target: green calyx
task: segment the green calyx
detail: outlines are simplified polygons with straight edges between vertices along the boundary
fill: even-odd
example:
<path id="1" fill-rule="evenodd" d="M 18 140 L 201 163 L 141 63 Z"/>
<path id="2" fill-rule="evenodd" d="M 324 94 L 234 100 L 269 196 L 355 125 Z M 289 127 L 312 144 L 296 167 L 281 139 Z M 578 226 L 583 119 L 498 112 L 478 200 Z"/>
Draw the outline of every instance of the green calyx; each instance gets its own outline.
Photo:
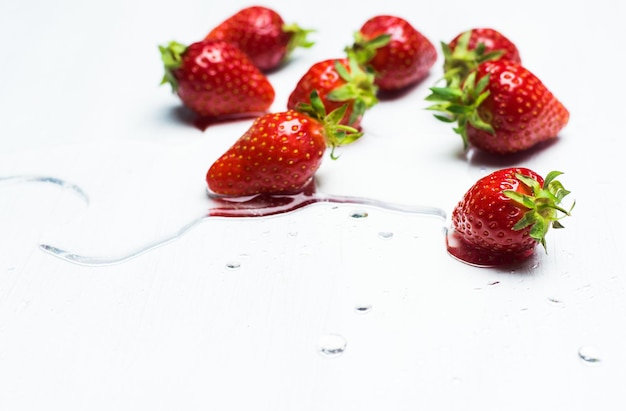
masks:
<path id="1" fill-rule="evenodd" d="M 325 107 L 317 91 L 315 89 L 310 95 L 310 103 L 298 103 L 296 110 L 322 123 L 327 146 L 331 147 L 331 159 L 338 159 L 334 152 L 336 147 L 346 145 L 352 143 L 361 137 L 363 133 L 353 127 L 345 125 L 340 123 L 349 105 L 345 104 L 327 114 Z"/>
<path id="2" fill-rule="evenodd" d="M 315 43 L 307 38 L 309 34 L 315 32 L 315 30 L 309 29 L 304 29 L 296 24 L 286 24 L 282 26 L 282 31 L 289 34 L 290 38 L 287 47 L 287 52 L 284 58 L 287 59 L 296 48 L 311 48 Z"/>
<path id="3" fill-rule="evenodd" d="M 342 64 L 338 61 L 335 62 L 335 69 L 339 75 L 346 83 L 328 93 L 327 98 L 332 101 L 354 101 L 354 105 L 348 123 L 352 124 L 365 113 L 365 111 L 378 103 L 377 93 L 378 89 L 374 82 L 374 74 L 362 68 L 354 58 L 348 58 L 349 66 L 349 70 Z"/>
<path id="4" fill-rule="evenodd" d="M 391 34 L 382 34 L 371 39 L 365 38 L 361 32 L 358 31 L 354 33 L 354 41 L 352 45 L 345 48 L 346 55 L 353 57 L 360 65 L 365 66 L 375 57 L 378 49 L 387 45 L 391 40 Z"/>
<path id="5" fill-rule="evenodd" d="M 568 211 L 559 206 L 564 197 L 571 193 L 555 178 L 564 173 L 557 171 L 552 171 L 546 177 L 542 188 L 539 182 L 532 178 L 518 173 L 514 175 L 520 182 L 532 189 L 532 195 L 525 195 L 513 190 L 507 190 L 503 191 L 504 195 L 512 200 L 529 209 L 517 223 L 513 227 L 514 230 L 520 230 L 530 226 L 530 236 L 543 246 L 547 251 L 545 237 L 550 227 L 557 229 L 565 227 L 559 222 L 563 218 L 570 215 L 575 203 L 575 201 Z"/>
<path id="6" fill-rule="evenodd" d="M 168 83 L 172 86 L 172 92 L 176 92 L 178 86 L 178 82 L 173 73 L 176 70 L 182 66 L 182 55 L 188 47 L 172 40 L 167 46 L 159 46 L 161 57 L 164 67 L 165 72 L 161 82 L 161 85 Z"/>
<path id="7" fill-rule="evenodd" d="M 504 50 L 498 50 L 486 52 L 486 47 L 484 43 L 479 43 L 475 49 L 469 49 L 469 42 L 473 31 L 469 30 L 460 35 L 453 51 L 448 44 L 442 42 L 441 46 L 444 59 L 444 79 L 449 85 L 456 81 L 461 81 L 482 62 L 499 59 L 504 54 Z"/>
<path id="8" fill-rule="evenodd" d="M 488 119 L 481 118 L 478 108 L 491 93 L 487 89 L 489 82 L 489 74 L 477 79 L 476 70 L 470 72 L 463 83 L 457 78 L 452 79 L 451 83 L 446 87 L 434 87 L 430 88 L 431 94 L 426 97 L 426 101 L 437 102 L 426 109 L 440 112 L 434 115 L 438 120 L 448 123 L 457 123 L 453 130 L 462 137 L 464 146 L 466 150 L 469 145 L 467 133 L 467 126 L 470 125 L 478 129 L 494 134 L 494 130 Z"/>

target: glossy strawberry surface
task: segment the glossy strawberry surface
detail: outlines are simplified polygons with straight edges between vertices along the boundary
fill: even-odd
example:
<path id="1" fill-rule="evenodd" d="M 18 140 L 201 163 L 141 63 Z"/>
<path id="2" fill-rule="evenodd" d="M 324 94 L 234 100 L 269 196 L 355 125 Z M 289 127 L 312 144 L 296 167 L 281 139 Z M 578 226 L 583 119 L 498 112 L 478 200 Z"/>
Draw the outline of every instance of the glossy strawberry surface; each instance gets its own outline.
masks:
<path id="1" fill-rule="evenodd" d="M 506 60 L 491 60 L 480 64 L 476 69 L 472 70 L 462 82 L 455 76 L 449 78 L 450 84 L 446 87 L 431 87 L 432 94 L 425 99 L 434 102 L 428 109 L 440 112 L 434 116 L 445 123 L 457 123 L 453 130 L 462 137 L 465 148 L 473 146 L 490 153 L 504 155 L 527 150 L 542 142 L 556 138 L 569 121 L 569 111 L 544 84 L 540 79 L 522 65 Z"/>
<path id="2" fill-rule="evenodd" d="M 202 117 L 221 117 L 245 114 L 258 115 L 267 112 L 275 98 L 275 91 L 268 79 L 249 59 L 244 53 L 228 42 L 213 40 L 207 40 L 194 43 L 186 47 L 173 42 L 167 47 L 161 47 L 166 69 L 165 81 L 170 82 L 173 90 L 187 107 Z"/>
<path id="3" fill-rule="evenodd" d="M 322 123 L 293 109 L 285 112 L 266 114 L 256 119 L 253 124 L 208 170 L 206 180 L 210 190 L 218 194 L 232 196 L 243 196 L 261 193 L 294 193 L 302 189 L 311 179 L 321 164 L 326 147 L 326 143 Z"/>
<path id="4" fill-rule="evenodd" d="M 533 171 L 526 168 L 507 168 L 490 174 L 478 180 L 465 194 L 452 213 L 452 226 L 465 242 L 469 243 L 478 248 L 494 253 L 522 253 L 533 248 L 538 244 L 536 240 L 530 236 L 530 226 L 520 230 L 512 230 L 515 225 L 529 209 L 504 195 L 504 190 L 512 190 L 525 195 L 532 195 L 532 189 L 523 184 L 514 175 L 518 173 L 531 177 L 542 185 L 544 181 L 542 177 Z"/>
<path id="5" fill-rule="evenodd" d="M 271 8 L 260 6 L 250 6 L 242 9 L 219 24 L 208 33 L 205 39 L 214 39 L 226 41 L 234 44 L 247 55 L 260 70 L 267 71 L 278 67 L 296 46 L 309 47 L 314 43 L 306 41 L 306 34 L 311 30 L 302 30 L 296 25 L 286 25 L 284 20 L 280 14 Z"/>
<path id="6" fill-rule="evenodd" d="M 500 59 L 512 61 L 517 63 L 521 63 L 521 59 L 519 51 L 517 47 L 512 41 L 499 31 L 495 29 L 487 27 L 482 27 L 478 28 L 470 29 L 471 34 L 469 38 L 467 46 L 468 50 L 474 50 L 481 44 L 483 45 L 485 53 L 496 51 L 501 51 L 502 53 L 499 57 Z M 464 33 L 460 33 L 450 41 L 448 45 L 451 50 L 454 51 L 458 45 L 459 39 Z"/>
<path id="7" fill-rule="evenodd" d="M 383 90 L 398 90 L 418 82 L 427 76 L 437 57 L 437 51 L 434 44 L 406 20 L 398 16 L 384 15 L 378 15 L 371 18 L 364 23 L 357 34 L 357 40 L 352 48 L 357 51 L 363 48 L 367 48 L 367 42 L 371 41 L 380 36 L 389 36 L 387 44 L 376 46 L 375 52 L 368 55 L 361 63 L 371 66 L 376 75 L 376 84 Z"/>
<path id="8" fill-rule="evenodd" d="M 483 130 L 470 124 L 467 127 L 467 139 L 470 144 L 490 152 L 505 154 L 526 150 L 544 141 L 556 138 L 569 121 L 569 111 L 553 94 L 538 77 L 521 65 L 505 60 L 483 62 L 477 69 L 477 79 L 489 75 L 489 81 L 485 90 L 489 92 L 489 96 L 479 105 L 477 112 L 480 118 L 491 125 L 493 132 Z"/>
<path id="9" fill-rule="evenodd" d="M 309 103 L 311 92 L 316 90 L 327 112 L 331 112 L 345 104 L 348 105 L 341 123 L 350 125 L 356 128 L 360 126 L 365 110 L 377 103 L 376 94 L 376 89 L 373 83 L 373 78 L 356 65 L 351 63 L 348 58 L 322 60 L 312 65 L 296 84 L 288 99 L 287 108 L 296 109 L 300 103 Z"/>

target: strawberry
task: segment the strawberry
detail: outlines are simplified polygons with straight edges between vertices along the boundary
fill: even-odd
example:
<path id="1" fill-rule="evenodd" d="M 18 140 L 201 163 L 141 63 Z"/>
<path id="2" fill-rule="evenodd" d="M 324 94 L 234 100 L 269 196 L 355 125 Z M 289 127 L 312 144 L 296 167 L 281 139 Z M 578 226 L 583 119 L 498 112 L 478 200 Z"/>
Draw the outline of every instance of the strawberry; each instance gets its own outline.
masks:
<path id="1" fill-rule="evenodd" d="M 334 110 L 345 104 L 349 104 L 341 123 L 359 128 L 364 112 L 379 102 L 376 96 L 377 90 L 374 84 L 373 74 L 363 70 L 354 59 L 341 58 L 339 59 L 329 59 L 313 64 L 298 82 L 289 97 L 287 107 L 289 109 L 296 109 L 299 103 L 310 103 L 309 97 L 312 91 L 316 91 L 328 111 Z"/>
<path id="2" fill-rule="evenodd" d="M 165 73 L 161 84 L 169 83 L 184 105 L 202 117 L 217 118 L 247 116 L 255 116 L 268 111 L 275 98 L 274 88 L 264 74 L 250 61 L 246 55 L 230 43 L 213 40 L 205 40 L 186 46 L 176 42 L 171 42 L 166 46 L 160 46 Z"/>
<path id="3" fill-rule="evenodd" d="M 282 194 L 297 193 L 310 183 L 315 173 L 321 165 L 323 155 L 327 147 L 333 148 L 353 142 L 362 135 L 354 128 L 339 124 L 339 120 L 344 116 L 347 104 L 326 115 L 326 111 L 318 96 L 313 91 L 310 104 L 301 104 L 298 110 L 289 110 L 282 112 L 265 114 L 256 119 L 249 129 L 221 156 L 210 167 L 206 176 L 207 187 L 215 194 L 235 197 L 259 194 Z"/>
<path id="4" fill-rule="evenodd" d="M 360 64 L 371 68 L 377 76 L 375 80 L 381 91 L 392 91 L 399 90 L 414 84 L 426 77 L 437 58 L 437 51 L 433 44 L 407 21 L 400 17 L 385 15 L 378 15 L 367 20 L 359 30 L 354 33 L 354 43 L 345 49 L 348 55 L 354 55 Z"/>
<path id="5" fill-rule="evenodd" d="M 563 173 L 556 171 L 551 172 L 544 178 L 532 170 L 525 168 L 506 168 L 494 172 L 478 180 L 465 194 L 453 211 L 452 218 L 453 236 L 449 237 L 448 248 L 452 255 L 471 264 L 480 265 L 495 265 L 511 263 L 523 260 L 532 254 L 537 244 L 547 247 L 545 237 L 550 227 L 563 228 L 559 220 L 571 213 L 560 206 L 561 201 L 569 193 L 556 178 Z"/>
<path id="6" fill-rule="evenodd" d="M 431 87 L 432 93 L 426 99 L 437 103 L 427 108 L 439 112 L 435 117 L 445 122 L 456 122 L 458 126 L 453 130 L 462 136 L 465 148 L 472 145 L 488 152 L 499 154 L 510 154 L 528 149 L 543 141 L 555 138 L 569 120 L 569 111 L 536 76 L 520 64 L 505 60 L 495 60 L 482 63 L 468 75 L 462 84 L 452 84 L 448 87 Z"/>
<path id="7" fill-rule="evenodd" d="M 208 33 L 205 39 L 214 39 L 226 41 L 234 44 L 245 53 L 260 70 L 265 71 L 273 70 L 279 67 L 281 63 L 285 62 L 293 50 L 298 47 L 310 48 L 314 43 L 308 40 L 306 36 L 314 30 L 302 29 L 296 24 L 286 24 L 281 16 L 275 10 L 265 7 L 253 6 L 242 9 L 219 24 Z"/>
<path id="8" fill-rule="evenodd" d="M 444 70 L 446 78 L 455 75 L 462 79 L 466 77 L 468 73 L 484 61 L 500 59 L 507 60 L 521 64 L 521 59 L 517 46 L 500 32 L 491 28 L 475 28 L 459 34 L 455 37 L 448 44 L 442 43 L 441 47 L 444 57 Z"/>

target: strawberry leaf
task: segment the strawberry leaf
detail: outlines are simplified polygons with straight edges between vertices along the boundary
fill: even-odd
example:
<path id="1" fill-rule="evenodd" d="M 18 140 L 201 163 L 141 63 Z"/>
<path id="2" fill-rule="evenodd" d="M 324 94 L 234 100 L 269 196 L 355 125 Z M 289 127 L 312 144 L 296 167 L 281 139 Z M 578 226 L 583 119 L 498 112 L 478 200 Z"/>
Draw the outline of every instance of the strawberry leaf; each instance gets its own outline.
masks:
<path id="1" fill-rule="evenodd" d="M 295 49 L 299 47 L 304 48 L 311 48 L 315 43 L 307 38 L 309 34 L 315 32 L 315 30 L 309 29 L 304 29 L 296 24 L 285 24 L 282 28 L 283 32 L 290 34 L 290 38 L 287 47 L 287 52 L 284 59 L 287 59 Z"/>
<path id="2" fill-rule="evenodd" d="M 564 189 L 562 184 L 554 179 L 563 173 L 554 171 L 549 173 L 544 181 L 543 188 L 538 181 L 531 177 L 516 172 L 515 176 L 518 180 L 532 190 L 532 195 L 528 195 L 520 193 L 514 190 L 504 190 L 502 194 L 524 207 L 528 210 L 518 222 L 513 226 L 513 230 L 520 230 L 527 227 L 531 227 L 529 235 L 545 248 L 546 244 L 545 236 L 550 226 L 557 228 L 563 228 L 563 225 L 558 221 L 565 216 L 569 216 L 574 204 L 568 212 L 560 206 L 561 199 L 571 192 Z M 559 215 L 560 212 L 563 216 Z"/>
<path id="3" fill-rule="evenodd" d="M 172 92 L 176 92 L 178 86 L 178 82 L 173 72 L 182 66 L 182 56 L 185 51 L 188 48 L 184 45 L 175 41 L 171 41 L 167 46 L 159 46 L 159 50 L 161 54 L 161 58 L 164 65 L 165 73 L 161 81 L 161 85 L 168 83 L 172 86 Z"/>

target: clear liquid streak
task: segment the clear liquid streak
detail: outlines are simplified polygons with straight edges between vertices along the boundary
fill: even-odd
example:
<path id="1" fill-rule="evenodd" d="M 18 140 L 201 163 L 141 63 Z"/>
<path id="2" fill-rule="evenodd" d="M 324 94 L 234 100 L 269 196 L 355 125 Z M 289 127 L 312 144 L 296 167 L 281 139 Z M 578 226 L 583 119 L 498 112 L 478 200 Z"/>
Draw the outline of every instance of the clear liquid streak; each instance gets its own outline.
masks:
<path id="1" fill-rule="evenodd" d="M 61 188 L 70 190 L 84 201 L 88 206 L 89 202 L 89 198 L 83 189 L 76 185 L 65 180 L 56 177 L 37 175 L 17 175 L 15 176 L 0 176 L 0 184 L 33 183 L 42 183 L 55 185 Z"/>
<path id="2" fill-rule="evenodd" d="M 389 203 L 369 198 L 327 195 L 309 189 L 295 195 L 260 195 L 243 198 L 225 198 L 209 193 L 209 197 L 218 204 L 214 207 L 210 208 L 207 214 L 191 221 L 169 236 L 146 245 L 123 255 L 111 256 L 88 256 L 60 248 L 50 244 L 39 244 L 40 250 L 69 262 L 85 266 L 105 266 L 123 263 L 178 240 L 195 227 L 207 220 L 213 220 L 217 218 L 254 218 L 267 217 L 290 213 L 311 205 L 323 203 L 348 204 L 377 208 L 389 211 L 413 215 L 420 215 L 445 220 L 446 215 L 443 210 L 433 207 L 426 207 Z"/>

